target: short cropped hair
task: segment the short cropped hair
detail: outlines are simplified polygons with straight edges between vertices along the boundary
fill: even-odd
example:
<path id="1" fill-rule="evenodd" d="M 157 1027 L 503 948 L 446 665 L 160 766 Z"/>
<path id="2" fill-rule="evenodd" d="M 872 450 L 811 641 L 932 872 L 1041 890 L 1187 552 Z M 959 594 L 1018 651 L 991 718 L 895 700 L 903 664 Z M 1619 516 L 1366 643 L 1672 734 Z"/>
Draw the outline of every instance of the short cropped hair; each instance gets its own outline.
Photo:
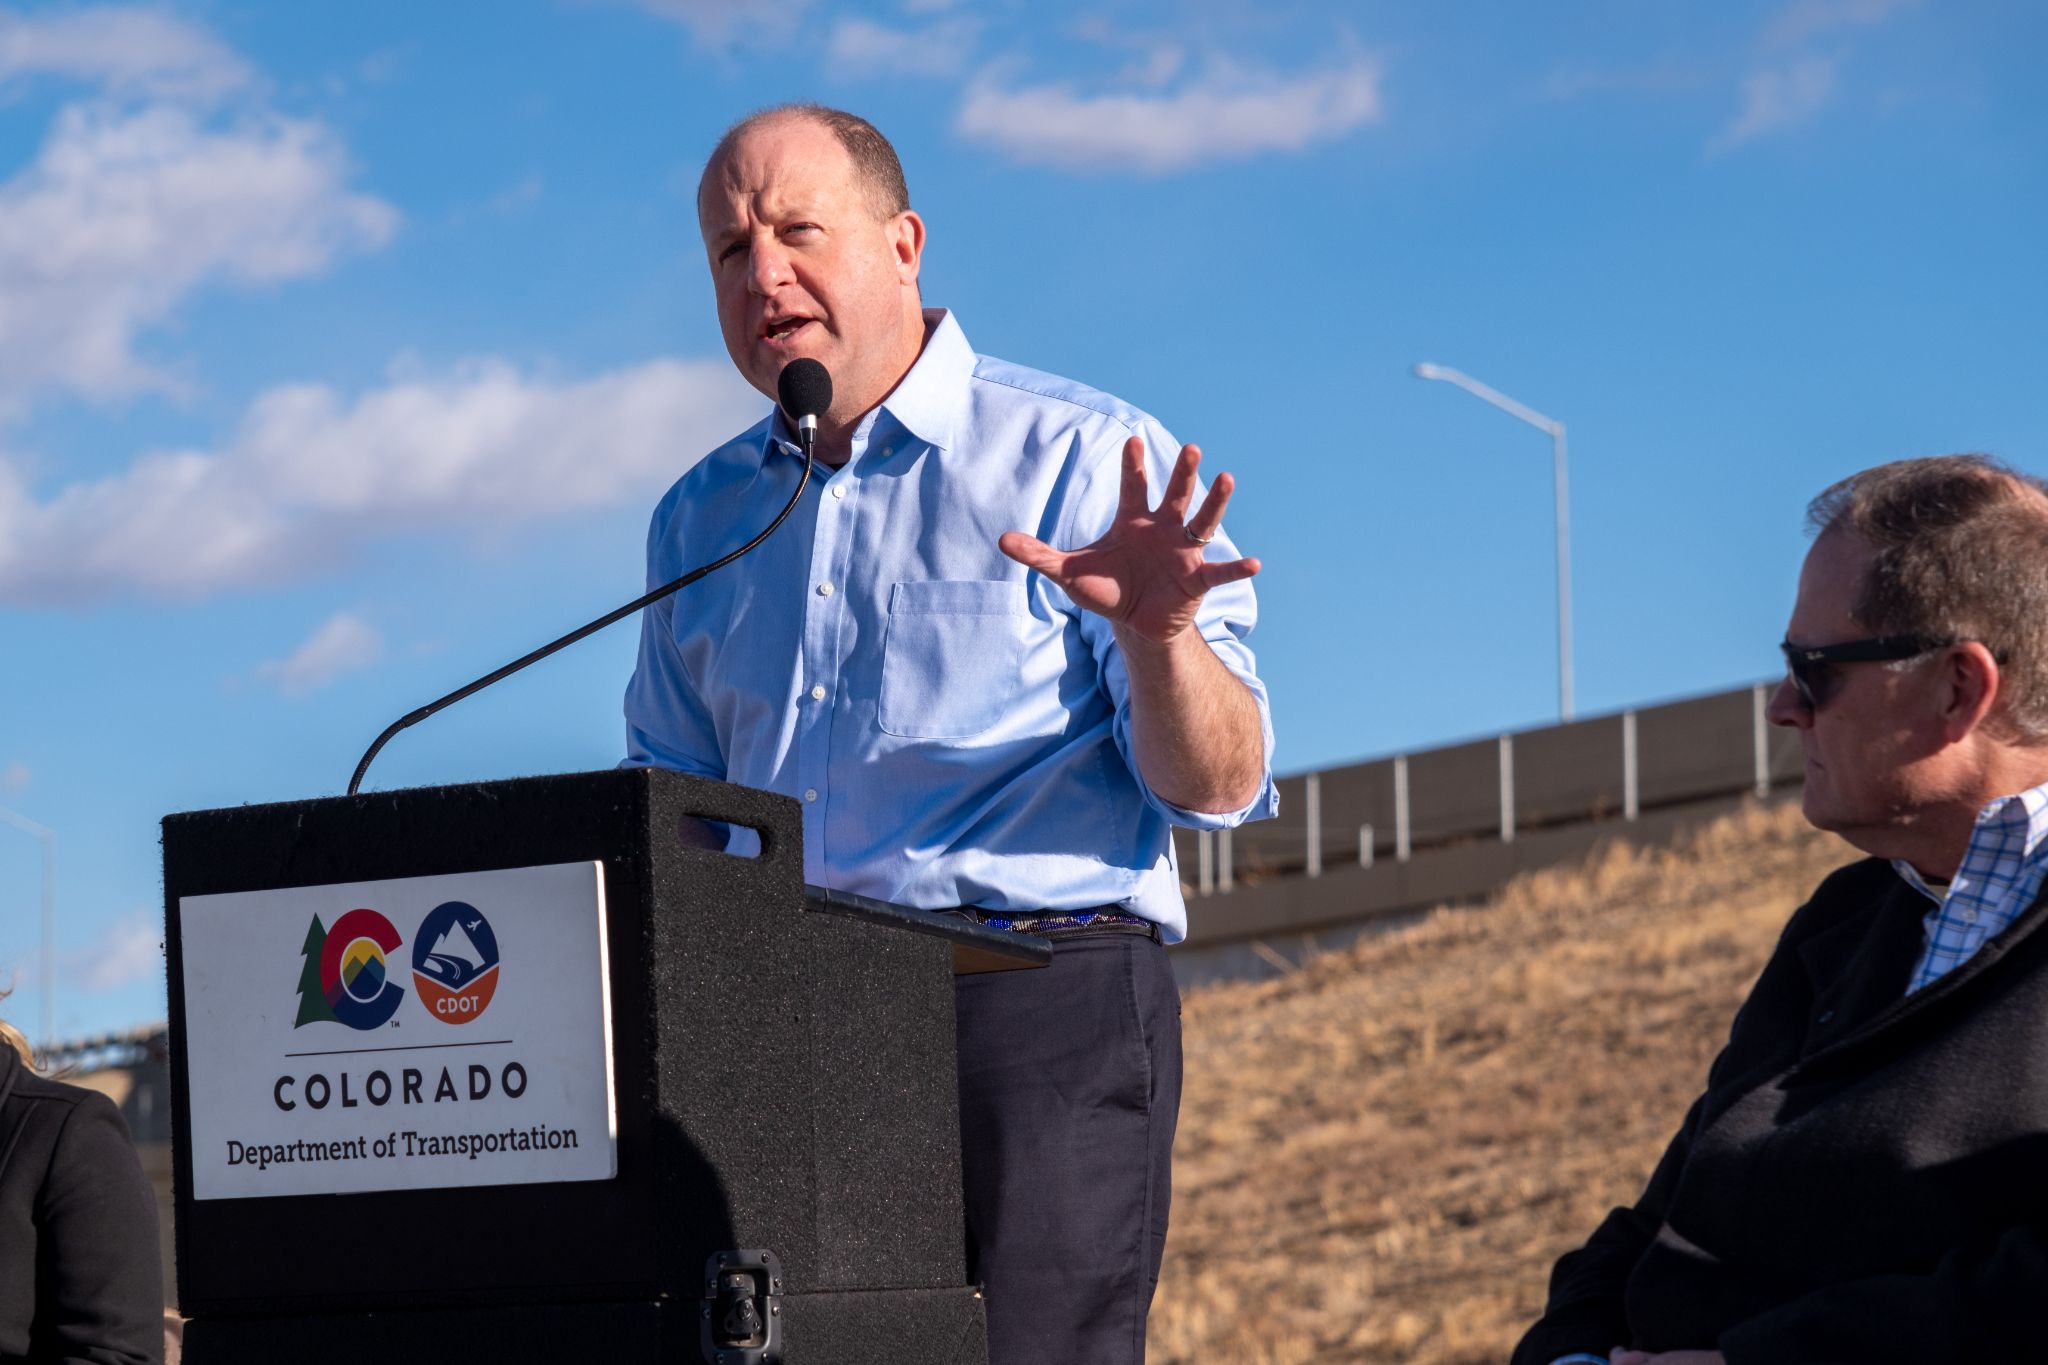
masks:
<path id="1" fill-rule="evenodd" d="M 889 219 L 911 208 L 907 186 L 898 155 L 889 140 L 872 123 L 850 112 L 813 103 L 796 101 L 753 112 L 727 129 L 706 161 L 699 183 L 699 195 L 712 166 L 746 133 L 763 124 L 784 118 L 812 121 L 831 131 L 849 156 L 878 218 Z"/>
<path id="2" fill-rule="evenodd" d="M 2048 742 L 2048 483 L 2018 472 L 1991 456 L 1971 453 L 1893 462 L 1854 474 L 1820 493 L 1808 507 L 1808 526 L 1818 534 L 1849 533 L 1874 553 L 1851 613 L 1859 625 L 1880 635 L 1913 634 L 1980 641 L 2001 663 L 2003 723 L 2024 742 Z"/>

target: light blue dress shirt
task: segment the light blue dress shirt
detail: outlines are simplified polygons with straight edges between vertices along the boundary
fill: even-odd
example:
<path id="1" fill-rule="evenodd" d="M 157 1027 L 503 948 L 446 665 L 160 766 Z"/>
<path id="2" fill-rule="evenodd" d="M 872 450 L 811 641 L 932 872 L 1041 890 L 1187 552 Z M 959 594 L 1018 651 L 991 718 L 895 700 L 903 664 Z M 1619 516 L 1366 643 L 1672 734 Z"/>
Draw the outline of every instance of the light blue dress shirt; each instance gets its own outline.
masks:
<path id="1" fill-rule="evenodd" d="M 1209 591 L 1197 617 L 1202 636 L 1257 700 L 1268 771 L 1255 798 L 1239 811 L 1207 815 L 1173 807 L 1140 781 L 1132 754 L 1129 678 L 1108 620 L 1078 608 L 1057 585 L 1001 554 L 997 537 L 1015 528 L 1065 550 L 1094 542 L 1114 519 L 1124 440 L 1143 435 L 1155 503 L 1180 447 L 1152 418 L 1117 399 L 1057 377 L 976 355 L 949 313 L 928 309 L 929 340 L 899 387 L 856 427 L 850 460 L 836 471 L 821 465 L 791 519 L 754 553 L 646 611 L 638 664 L 625 696 L 629 765 L 657 765 L 790 795 L 804 802 L 807 881 L 923 908 L 1074 909 L 1117 904 L 1161 925 L 1168 942 L 1185 936 L 1185 915 L 1168 822 L 1215 830 L 1275 813 L 1270 712 L 1245 639 L 1257 617 L 1249 581 Z M 802 464 L 785 422 L 773 410 L 762 422 L 709 454 L 678 481 L 654 512 L 648 547 L 650 589 L 737 547 L 764 525 L 792 492 Z M 1239 556 L 1220 532 L 1207 551 L 1217 561 Z"/>

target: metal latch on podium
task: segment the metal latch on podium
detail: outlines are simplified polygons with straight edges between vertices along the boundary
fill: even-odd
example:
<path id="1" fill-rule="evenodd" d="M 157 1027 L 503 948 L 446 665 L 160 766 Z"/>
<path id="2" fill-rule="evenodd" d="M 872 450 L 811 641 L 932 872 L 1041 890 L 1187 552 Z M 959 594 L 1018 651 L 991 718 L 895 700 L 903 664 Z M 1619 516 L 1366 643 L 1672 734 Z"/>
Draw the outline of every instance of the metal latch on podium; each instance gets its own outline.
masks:
<path id="1" fill-rule="evenodd" d="M 782 1272 L 778 1258 L 768 1250 L 737 1250 L 716 1253 L 707 1261 L 705 1298 L 702 1307 L 701 1345 L 706 1365 L 781 1365 Z"/>

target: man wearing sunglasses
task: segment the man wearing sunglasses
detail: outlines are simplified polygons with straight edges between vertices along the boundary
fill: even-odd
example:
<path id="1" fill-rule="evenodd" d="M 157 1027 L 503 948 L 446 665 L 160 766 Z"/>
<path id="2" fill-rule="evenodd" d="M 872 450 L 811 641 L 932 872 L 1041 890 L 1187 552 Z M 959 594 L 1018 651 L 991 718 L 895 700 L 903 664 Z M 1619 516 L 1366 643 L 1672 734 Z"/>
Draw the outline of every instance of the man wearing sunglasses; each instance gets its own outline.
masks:
<path id="1" fill-rule="evenodd" d="M 1789 673 L 1771 700 L 1770 719 L 1798 731 L 1805 751 L 1804 814 L 1872 856 L 1832 874 L 1792 919 L 1683 1124 L 1634 1207 L 1614 1210 L 1586 1244 L 1556 1264 L 1546 1312 L 1515 1351 L 1514 1364 L 1665 1365 L 2048 1360 L 2048 1047 L 2048 521 L 2048 486 L 1979 455 L 1881 465 L 1828 488 L 1808 509 L 1817 538 L 1805 562 L 1784 646 Z"/>

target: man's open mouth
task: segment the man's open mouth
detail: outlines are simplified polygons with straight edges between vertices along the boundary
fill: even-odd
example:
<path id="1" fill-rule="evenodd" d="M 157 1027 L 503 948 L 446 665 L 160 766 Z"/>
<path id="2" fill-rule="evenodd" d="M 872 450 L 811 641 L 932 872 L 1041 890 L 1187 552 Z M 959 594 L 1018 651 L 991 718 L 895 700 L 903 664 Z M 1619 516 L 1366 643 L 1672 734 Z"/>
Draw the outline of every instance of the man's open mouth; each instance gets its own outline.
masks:
<path id="1" fill-rule="evenodd" d="M 766 339 L 778 341 L 788 339 L 814 320 L 807 317 L 794 316 L 780 319 L 764 324 L 762 334 Z"/>

